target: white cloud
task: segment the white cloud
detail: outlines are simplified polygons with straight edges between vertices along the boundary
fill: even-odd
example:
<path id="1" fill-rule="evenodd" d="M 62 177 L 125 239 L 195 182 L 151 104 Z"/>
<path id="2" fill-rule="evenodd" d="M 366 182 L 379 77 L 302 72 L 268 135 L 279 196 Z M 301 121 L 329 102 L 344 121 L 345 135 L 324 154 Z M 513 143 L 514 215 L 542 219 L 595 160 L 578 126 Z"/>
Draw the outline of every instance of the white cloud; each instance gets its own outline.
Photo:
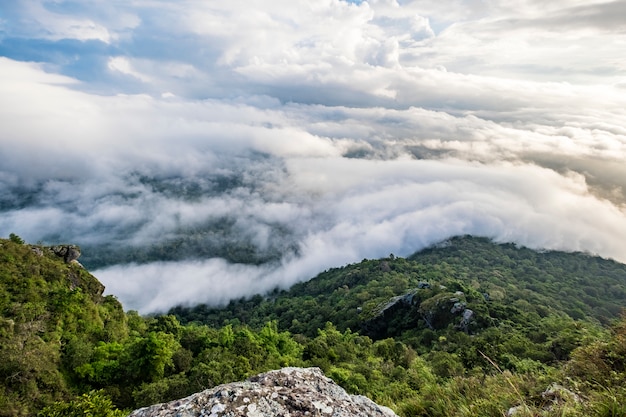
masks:
<path id="1" fill-rule="evenodd" d="M 530 2 L 507 3 L 504 7 L 496 6 L 496 2 L 487 2 L 482 15 L 456 21 L 448 26 L 435 37 L 406 50 L 401 61 L 406 66 L 423 66 L 429 68 L 440 65 L 450 70 L 466 74 L 479 74 L 508 78 L 523 78 L 544 81 L 567 81 L 577 83 L 597 83 L 608 84 L 618 81 L 623 71 L 624 63 L 618 50 L 622 47 L 625 39 L 622 23 L 618 22 L 623 2 L 553 2 L 549 4 Z"/>
<path id="2" fill-rule="evenodd" d="M 622 3 L 558 1 L 554 3 L 456 0 L 452 2 L 373 0 L 355 5 L 340 0 L 281 2 L 127 2 L 114 8 L 108 2 L 26 2 L 6 9 L 12 23 L 4 23 L 2 43 L 11 58 L 0 58 L 0 159 L 0 236 L 15 232 L 30 240 L 62 240 L 90 246 L 116 245 L 131 250 L 195 235 L 199 252 L 205 243 L 248 250 L 274 260 L 260 266 L 231 264 L 212 255 L 186 256 L 198 260 L 111 266 L 96 273 L 128 306 L 145 311 L 163 309 L 180 302 L 218 302 L 306 279 L 326 268 L 392 252 L 402 256 L 454 234 L 474 233 L 535 247 L 587 251 L 626 261 L 622 237 L 626 234 L 626 124 L 622 51 L 626 39 L 617 15 Z M 26 62 L 22 50 L 40 63 Z M 49 49 L 33 47 L 42 38 Z"/>
<path id="3" fill-rule="evenodd" d="M 117 56 L 109 59 L 108 64 L 108 68 L 112 71 L 117 71 L 125 75 L 128 75 L 137 79 L 143 82 L 151 82 L 151 77 L 145 75 L 137 71 L 131 63 L 129 59 L 125 57 Z"/>
<path id="4" fill-rule="evenodd" d="M 316 196 L 306 204 L 312 212 L 306 214 L 307 222 L 294 212 L 294 207 L 281 207 L 279 213 L 289 212 L 284 223 L 299 230 L 301 256 L 288 256 L 278 265 L 249 266 L 228 264 L 219 259 L 191 262 L 162 263 L 112 267 L 95 272 L 100 279 L 129 306 L 146 312 L 166 309 L 176 304 L 206 302 L 218 304 L 254 292 L 266 292 L 277 286 L 285 287 L 314 275 L 322 269 L 358 261 L 364 257 L 380 257 L 392 252 L 398 255 L 407 255 L 418 249 L 456 234 L 476 234 L 489 236 L 501 241 L 514 241 L 531 247 L 572 250 L 584 250 L 626 260 L 621 240 L 626 230 L 626 212 L 589 195 L 583 178 L 579 175 L 561 176 L 552 171 L 528 165 L 484 165 L 453 161 L 379 161 L 339 160 L 331 161 L 315 159 L 306 164 L 296 161 L 290 178 L 304 194 Z M 315 184 L 326 193 L 312 193 L 299 179 L 323 169 L 331 177 L 342 178 L 346 171 L 354 174 L 353 183 L 328 190 L 323 182 Z M 272 211 L 276 208 L 260 205 L 253 208 Z M 246 216 L 246 210 L 239 207 L 238 216 Z M 176 288 L 194 288 L 189 293 Z M 146 291 L 136 291 L 137 284 Z"/>
<path id="5" fill-rule="evenodd" d="M 52 11 L 50 6 L 54 7 L 54 4 L 46 4 L 46 2 L 34 0 L 19 3 L 17 6 L 20 10 L 20 24 L 15 26 L 14 30 L 18 33 L 28 36 L 35 36 L 50 40 L 75 39 L 80 41 L 93 40 L 98 40 L 108 44 L 112 41 L 112 35 L 104 25 L 86 16 L 74 16 L 67 14 Z"/>

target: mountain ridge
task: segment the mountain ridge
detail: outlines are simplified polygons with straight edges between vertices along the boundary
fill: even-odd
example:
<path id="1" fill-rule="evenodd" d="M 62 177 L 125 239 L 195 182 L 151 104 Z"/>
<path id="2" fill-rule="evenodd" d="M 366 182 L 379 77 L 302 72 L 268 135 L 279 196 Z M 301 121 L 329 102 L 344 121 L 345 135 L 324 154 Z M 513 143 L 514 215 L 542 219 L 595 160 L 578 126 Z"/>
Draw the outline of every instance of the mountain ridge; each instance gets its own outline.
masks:
<path id="1" fill-rule="evenodd" d="M 234 319 L 254 327 L 262 326 L 266 320 L 278 320 L 281 329 L 301 334 L 303 326 L 297 326 L 300 321 L 295 312 L 302 305 L 310 305 L 312 310 L 310 319 L 317 321 L 315 327 L 323 327 L 326 321 L 331 321 L 341 329 L 360 330 L 366 317 L 379 306 L 418 287 L 420 282 L 434 282 L 450 286 L 450 292 L 461 291 L 480 299 L 476 293 L 488 294 L 492 301 L 504 301 L 543 316 L 547 314 L 546 310 L 561 311 L 574 319 L 592 318 L 606 325 L 619 316 L 626 299 L 626 264 L 586 254 L 555 251 L 537 251 L 510 243 L 498 244 L 487 238 L 463 236 L 445 240 L 445 244 L 434 245 L 405 258 L 391 256 L 376 260 L 368 260 L 325 271 L 308 281 L 296 284 L 288 290 L 276 291 L 265 296 L 258 295 L 231 301 L 228 306 L 215 308 L 203 305 L 190 308 L 178 307 L 169 311 L 184 322 L 195 321 L 219 325 Z"/>

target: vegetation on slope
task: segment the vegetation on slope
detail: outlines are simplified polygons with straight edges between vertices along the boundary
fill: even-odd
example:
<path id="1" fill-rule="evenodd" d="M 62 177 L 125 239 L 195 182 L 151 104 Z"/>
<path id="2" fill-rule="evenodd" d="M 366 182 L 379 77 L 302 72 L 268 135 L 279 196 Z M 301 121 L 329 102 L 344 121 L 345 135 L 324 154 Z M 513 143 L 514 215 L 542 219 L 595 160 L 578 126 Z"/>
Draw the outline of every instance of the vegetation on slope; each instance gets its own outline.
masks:
<path id="1" fill-rule="evenodd" d="M 276 291 L 266 297 L 258 296 L 233 301 L 222 309 L 201 305 L 190 309 L 179 307 L 169 311 L 184 322 L 197 321 L 215 326 L 242 323 L 257 328 L 270 320 L 278 320 L 280 330 L 311 336 L 329 320 L 342 331 L 348 329 L 363 332 L 375 338 L 392 337 L 427 339 L 435 336 L 429 330 L 444 330 L 459 323 L 459 317 L 441 315 L 439 323 L 430 323 L 427 313 L 436 313 L 430 306 L 455 298 L 476 313 L 468 332 L 475 333 L 482 329 L 512 326 L 529 330 L 539 322 L 557 319 L 567 322 L 583 320 L 606 324 L 618 317 L 626 299 L 626 265 L 581 253 L 539 252 L 509 244 L 498 245 L 486 239 L 467 236 L 450 239 L 444 243 L 415 254 L 407 259 L 391 256 L 378 260 L 364 260 L 359 263 L 329 270 L 309 281 L 295 285 L 287 291 Z M 374 320 L 395 298 L 403 295 L 412 297 L 412 308 L 397 309 L 377 327 Z M 423 341 L 416 340 L 416 347 L 424 345 Z"/>
<path id="2" fill-rule="evenodd" d="M 10 240 L 0 240 L 0 358 L 0 415 L 22 415 L 58 399 L 63 399 L 71 395 L 73 379 L 72 369 L 86 356 L 90 354 L 91 347 L 103 341 L 125 338 L 127 330 L 125 315 L 119 302 L 112 296 L 102 297 L 104 286 L 77 263 L 67 264 L 49 249 L 37 246 L 24 245 L 17 236 L 12 235 Z"/>
<path id="3" fill-rule="evenodd" d="M 606 325 L 620 313 L 626 299 L 626 265 L 584 253 L 568 253 L 556 251 L 536 251 L 511 244 L 496 244 L 484 238 L 466 236 L 454 238 L 433 247 L 414 254 L 408 259 L 444 274 L 449 274 L 479 290 L 511 300 L 525 310 L 535 312 L 541 315 L 546 307 L 565 313 L 574 319 L 595 318 Z"/>
<path id="4" fill-rule="evenodd" d="M 4 359 L 0 365 L 0 415 L 82 416 L 123 416 L 120 411 L 177 398 L 207 388 L 285 366 L 317 366 L 351 393 L 363 394 L 405 416 L 501 416 L 514 406 L 520 415 L 573 416 L 624 416 L 626 405 L 626 318 L 607 326 L 616 315 L 626 282 L 624 265 L 579 254 L 539 253 L 468 237 L 451 240 L 450 244 L 414 255 L 411 260 L 392 257 L 330 270 L 290 291 L 234 302 L 225 310 L 176 310 L 197 321 L 183 324 L 174 316 L 142 317 L 133 311 L 125 313 L 113 296 L 103 297 L 101 284 L 78 264 L 66 263 L 44 247 L 26 245 L 16 236 L 0 241 L 0 356 Z M 592 303 L 577 299 L 579 286 L 595 287 L 602 299 Z M 462 327 L 462 312 L 472 310 L 476 315 Z M 564 278 L 558 286 L 546 274 Z M 450 312 L 457 302 L 460 312 Z M 211 326 L 199 321 L 212 320 Z"/>

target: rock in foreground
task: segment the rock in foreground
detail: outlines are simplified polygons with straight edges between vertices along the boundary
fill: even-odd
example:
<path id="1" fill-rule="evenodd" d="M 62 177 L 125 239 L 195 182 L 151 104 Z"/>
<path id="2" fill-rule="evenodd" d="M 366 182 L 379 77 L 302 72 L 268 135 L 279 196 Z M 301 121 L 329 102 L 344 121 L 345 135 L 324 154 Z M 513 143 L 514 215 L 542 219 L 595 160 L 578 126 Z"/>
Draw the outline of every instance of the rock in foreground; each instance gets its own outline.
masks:
<path id="1" fill-rule="evenodd" d="M 319 368 L 283 368 L 283 369 L 258 375 L 245 381 L 221 385 L 192 395 L 183 399 L 136 410 L 132 413 L 130 417 L 159 417 L 170 416 L 189 417 L 196 416 L 219 417 L 272 417 L 279 416 L 288 417 L 311 416 L 346 417 L 358 416 L 387 417 L 398 417 L 389 408 L 378 405 L 366 397 L 348 394 L 345 390 L 326 377 Z"/>

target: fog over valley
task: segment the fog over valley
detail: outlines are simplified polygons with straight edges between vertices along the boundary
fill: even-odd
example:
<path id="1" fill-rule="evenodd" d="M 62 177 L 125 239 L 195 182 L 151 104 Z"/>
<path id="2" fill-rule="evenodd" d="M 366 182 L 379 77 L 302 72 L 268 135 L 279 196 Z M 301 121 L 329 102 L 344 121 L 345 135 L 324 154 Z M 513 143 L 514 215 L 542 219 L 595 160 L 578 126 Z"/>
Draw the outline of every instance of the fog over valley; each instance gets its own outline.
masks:
<path id="1" fill-rule="evenodd" d="M 493 0 L 448 2 L 383 0 L 359 1 L 169 1 L 94 2 L 34 0 L 3 3 L 0 13 L 0 237 L 15 233 L 30 243 L 76 243 L 84 250 L 80 261 L 128 308 L 145 313 L 163 311 L 176 305 L 217 304 L 305 280 L 330 267 L 393 254 L 403 257 L 455 235 L 472 234 L 540 249 L 584 251 L 626 263 L 626 109 L 625 6 L 624 2 L 555 1 L 548 4 L 532 0 L 513 5 Z"/>

